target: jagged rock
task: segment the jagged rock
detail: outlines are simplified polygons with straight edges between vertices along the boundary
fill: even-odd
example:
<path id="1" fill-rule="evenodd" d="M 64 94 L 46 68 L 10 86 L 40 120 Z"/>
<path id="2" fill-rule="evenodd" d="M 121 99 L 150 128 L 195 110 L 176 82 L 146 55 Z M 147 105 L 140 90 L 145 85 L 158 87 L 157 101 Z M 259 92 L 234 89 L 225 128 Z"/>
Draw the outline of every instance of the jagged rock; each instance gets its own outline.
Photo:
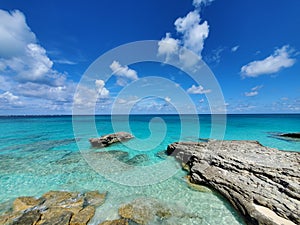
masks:
<path id="1" fill-rule="evenodd" d="M 108 146 L 115 143 L 127 141 L 135 137 L 129 133 L 125 132 L 118 132 L 116 133 L 110 134 L 102 136 L 98 138 L 90 138 L 89 141 L 91 143 L 92 147 L 99 148 L 107 147 Z"/>
<path id="2" fill-rule="evenodd" d="M 101 205 L 105 202 L 106 194 L 107 194 L 106 192 L 102 193 L 99 193 L 99 191 L 89 191 L 91 192 L 86 192 L 84 196 L 85 198 L 85 204 L 97 207 Z"/>
<path id="3" fill-rule="evenodd" d="M 168 146 L 167 152 L 173 155 L 180 161 L 188 164 L 190 168 L 191 181 L 197 184 L 206 185 L 216 190 L 229 200 L 232 205 L 244 216 L 248 224 L 258 225 L 263 225 L 300 224 L 300 153 L 280 151 L 276 149 L 265 147 L 255 141 L 210 141 L 207 143 L 174 143 Z"/>
<path id="4" fill-rule="evenodd" d="M 49 191 L 42 196 L 41 198 L 37 199 L 33 197 L 20 197 L 15 200 L 13 204 L 13 211 L 8 211 L 4 214 L 0 216 L 0 224 L 3 225 L 71 225 L 86 225 L 91 219 L 94 216 L 96 207 L 104 203 L 106 195 L 106 193 L 100 193 L 97 191 L 92 191 L 81 194 L 77 192 L 57 191 Z"/>
<path id="5" fill-rule="evenodd" d="M 105 221 L 99 224 L 100 225 L 128 225 L 128 221 L 124 219 L 119 219 L 117 220 Z"/>
<path id="6" fill-rule="evenodd" d="M 31 197 L 32 196 L 28 197 L 20 197 L 16 198 L 14 202 L 13 203 L 13 210 L 16 211 L 21 211 L 26 210 L 33 207 L 38 205 L 42 202 L 41 199 L 36 199 L 35 197 Z"/>
<path id="7" fill-rule="evenodd" d="M 40 212 L 37 210 L 34 210 L 30 211 L 24 212 L 24 214 L 18 218 L 13 221 L 12 225 L 35 225 L 37 223 L 41 216 Z"/>
<path id="8" fill-rule="evenodd" d="M 95 210 L 94 206 L 87 206 L 76 214 L 71 218 L 70 225 L 86 225 L 91 219 L 94 215 L 95 214 Z"/>
<path id="9" fill-rule="evenodd" d="M 69 222 L 73 214 L 72 212 L 67 210 L 63 210 L 62 208 L 52 208 L 50 209 L 49 209 L 42 214 L 41 220 L 38 221 L 36 225 L 69 225 Z"/>

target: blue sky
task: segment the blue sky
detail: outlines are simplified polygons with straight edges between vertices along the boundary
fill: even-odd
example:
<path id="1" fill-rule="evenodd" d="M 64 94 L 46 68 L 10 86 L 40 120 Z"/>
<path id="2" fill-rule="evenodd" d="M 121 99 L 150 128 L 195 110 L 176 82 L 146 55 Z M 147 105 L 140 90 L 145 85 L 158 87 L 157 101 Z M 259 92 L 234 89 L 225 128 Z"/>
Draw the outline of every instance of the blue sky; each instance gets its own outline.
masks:
<path id="1" fill-rule="evenodd" d="M 218 81 L 223 93 L 227 113 L 300 113 L 300 16 L 300 1 L 296 0 L 281 1 L 277 0 L 193 0 L 156 0 L 100 1 L 92 0 L 87 2 L 80 0 L 75 1 L 1 0 L 0 5 L 0 114 L 71 114 L 75 90 L 82 76 L 90 64 L 100 56 L 111 49 L 130 42 L 145 40 L 156 40 L 173 48 L 161 48 L 166 57 L 184 47 L 194 52 L 207 63 Z M 117 61 L 112 61 L 110 67 L 114 75 L 109 81 L 99 79 L 94 82 L 99 96 L 96 113 L 110 113 L 113 102 L 124 104 L 136 101 L 134 113 L 174 113 L 173 99 L 167 94 L 162 98 L 149 97 L 138 102 L 134 93 L 126 98 L 118 98 L 118 93 L 130 83 L 154 74 L 168 79 L 184 90 L 192 100 L 199 113 L 211 113 L 210 105 L 206 95 L 215 92 L 208 87 L 196 83 L 180 70 L 171 67 L 148 63 L 144 64 L 124 65 Z M 87 98 L 94 93 L 86 91 L 86 96 L 75 96 L 75 102 L 88 105 Z"/>

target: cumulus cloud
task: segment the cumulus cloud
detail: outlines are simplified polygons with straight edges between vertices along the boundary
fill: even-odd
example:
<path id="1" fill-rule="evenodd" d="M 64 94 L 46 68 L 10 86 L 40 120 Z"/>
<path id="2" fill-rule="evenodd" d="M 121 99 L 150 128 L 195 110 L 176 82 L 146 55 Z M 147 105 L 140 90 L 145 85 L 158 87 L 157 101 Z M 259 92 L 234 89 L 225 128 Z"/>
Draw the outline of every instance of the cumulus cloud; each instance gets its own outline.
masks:
<path id="1" fill-rule="evenodd" d="M 258 85 L 260 86 L 256 86 L 250 89 L 252 90 L 248 92 L 245 92 L 245 96 L 250 97 L 251 97 L 255 96 L 259 94 L 259 90 L 264 86 L 262 85 Z"/>
<path id="2" fill-rule="evenodd" d="M 166 57 L 166 61 L 169 61 L 170 57 L 173 55 L 178 53 L 179 47 L 179 40 L 172 38 L 170 33 L 166 33 L 166 37 L 159 41 L 158 46 L 159 44 L 158 51 L 158 55 L 161 55 Z"/>
<path id="3" fill-rule="evenodd" d="M 20 107 L 24 105 L 23 104 L 19 97 L 20 96 L 17 96 L 8 91 L 5 92 L 1 94 L 0 95 L 0 109 L 4 109 Z"/>
<path id="4" fill-rule="evenodd" d="M 138 78 L 137 72 L 135 70 L 131 69 L 127 66 L 123 66 L 117 61 L 113 61 L 111 65 L 110 64 L 110 69 L 111 69 L 113 74 L 114 74 L 118 77 L 117 80 L 117 84 L 120 86 L 124 86 L 126 85 L 128 80 L 137 80 Z"/>
<path id="5" fill-rule="evenodd" d="M 187 93 L 192 94 L 206 94 L 211 92 L 211 90 L 210 89 L 206 89 L 202 86 L 201 85 L 197 86 L 193 85 L 187 90 Z"/>
<path id="6" fill-rule="evenodd" d="M 249 63 L 241 68 L 241 72 L 242 76 L 247 77 L 257 77 L 264 74 L 272 74 L 277 72 L 284 68 L 286 68 L 290 67 L 294 65 L 296 61 L 293 57 L 293 50 L 287 45 L 286 45 L 279 49 L 276 49 L 273 54 L 262 60 L 254 61 Z"/>
<path id="7" fill-rule="evenodd" d="M 8 108 L 11 107 L 23 107 L 24 112 L 34 113 L 35 110 L 40 113 L 42 109 L 53 110 L 60 110 L 67 106 L 69 111 L 76 84 L 71 80 L 67 80 L 67 74 L 59 72 L 53 68 L 53 61 L 48 57 L 46 49 L 38 42 L 36 36 L 27 24 L 26 19 L 23 13 L 17 10 L 11 12 L 0 10 L 0 70 L 1 74 L 0 79 L 1 84 L 0 88 L 1 96 L 1 104 Z"/>
<path id="8" fill-rule="evenodd" d="M 183 46 L 201 56 L 201 53 L 203 49 L 204 44 L 204 40 L 208 37 L 209 31 L 209 27 L 207 21 L 200 23 L 201 21 L 200 16 L 198 11 L 193 11 L 188 13 L 185 17 L 177 19 L 174 24 L 177 32 L 182 34 L 183 36 L 182 40 L 183 44 Z"/>
<path id="9" fill-rule="evenodd" d="M 202 5 L 207 5 L 214 1 L 215 0 L 193 0 L 193 5 L 196 7 L 200 7 Z"/>
<path id="10" fill-rule="evenodd" d="M 105 88 L 105 82 L 102 80 L 96 80 L 95 82 L 97 93 L 98 93 L 100 97 L 105 98 L 103 97 L 108 97 L 109 93 L 109 90 Z"/>

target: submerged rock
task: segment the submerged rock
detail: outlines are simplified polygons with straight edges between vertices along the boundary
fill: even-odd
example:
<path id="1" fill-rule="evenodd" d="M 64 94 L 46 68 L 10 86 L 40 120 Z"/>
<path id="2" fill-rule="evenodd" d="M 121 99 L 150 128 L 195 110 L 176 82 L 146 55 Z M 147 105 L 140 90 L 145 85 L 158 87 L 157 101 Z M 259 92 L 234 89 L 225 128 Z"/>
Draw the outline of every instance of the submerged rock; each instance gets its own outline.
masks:
<path id="1" fill-rule="evenodd" d="M 92 147 L 99 148 L 107 147 L 108 146 L 115 143 L 127 141 L 135 137 L 129 133 L 125 132 L 118 132 L 116 133 L 110 134 L 102 136 L 98 138 L 90 138 L 89 141 L 91 143 Z"/>
<path id="2" fill-rule="evenodd" d="M 197 184 L 206 185 L 216 190 L 229 200 L 229 201 L 245 218 L 248 224 L 273 225 L 279 225 L 283 224 L 290 225 L 300 224 L 300 153 L 280 151 L 276 149 L 265 147 L 255 141 L 210 141 L 207 143 L 174 143 L 168 146 L 167 152 L 175 156 L 178 160 L 187 164 L 190 168 L 191 181 Z"/>
<path id="3" fill-rule="evenodd" d="M 283 137 L 294 138 L 300 139 L 300 132 L 298 133 L 288 133 L 280 134 L 279 136 Z"/>
<path id="4" fill-rule="evenodd" d="M 115 220 L 105 221 L 99 224 L 100 225 L 128 225 L 128 221 L 124 219 L 117 219 L 119 220 Z"/>
<path id="5" fill-rule="evenodd" d="M 143 165 L 147 162 L 149 161 L 149 156 L 146 154 L 141 154 L 137 155 L 126 161 L 127 164 L 132 165 Z"/>
<path id="6" fill-rule="evenodd" d="M 13 204 L 13 209 L 0 216 L 0 224 L 3 225 L 87 225 L 95 213 L 95 207 L 99 206 L 105 202 L 106 193 L 100 193 L 97 191 L 92 191 L 84 193 L 61 191 L 50 191 L 46 193 L 39 199 L 32 197 L 18 197 Z"/>

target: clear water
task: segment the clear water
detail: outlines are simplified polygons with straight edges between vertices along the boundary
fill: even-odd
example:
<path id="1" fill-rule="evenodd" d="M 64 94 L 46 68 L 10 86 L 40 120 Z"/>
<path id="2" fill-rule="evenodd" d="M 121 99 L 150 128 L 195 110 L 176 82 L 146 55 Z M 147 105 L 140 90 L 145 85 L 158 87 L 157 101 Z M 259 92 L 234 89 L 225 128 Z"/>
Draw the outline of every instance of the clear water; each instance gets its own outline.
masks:
<path id="1" fill-rule="evenodd" d="M 166 159 L 158 153 L 166 149 L 167 145 L 175 141 L 198 141 L 198 138 L 218 138 L 223 136 L 222 131 L 223 127 L 225 131 L 224 139 L 238 139 L 257 140 L 265 145 L 283 150 L 300 151 L 300 142 L 293 142 L 275 138 L 272 134 L 279 132 L 300 132 L 300 115 L 228 115 L 225 129 L 222 125 L 223 119 L 216 117 L 212 124 L 210 115 L 199 115 L 200 126 L 197 131 L 197 119 L 192 116 L 179 117 L 175 115 L 156 116 L 152 115 L 138 115 L 130 116 L 128 121 L 124 116 L 113 117 L 113 124 L 110 116 L 97 116 L 94 124 L 94 118 L 85 116 L 73 118 L 75 127 L 72 127 L 72 116 L 50 117 L 0 117 L 0 213 L 15 197 L 27 195 L 39 196 L 50 190 L 86 191 L 91 190 L 108 191 L 106 203 L 97 209 L 96 216 L 90 224 L 97 224 L 103 220 L 117 218 L 117 210 L 120 205 L 140 197 L 154 198 L 181 211 L 192 213 L 201 217 L 201 222 L 196 219 L 186 220 L 179 224 L 244 224 L 241 218 L 224 199 L 212 193 L 199 192 L 189 188 L 184 180 L 185 173 L 171 156 Z M 91 149 L 87 138 L 128 129 L 127 124 L 136 138 L 122 145 L 117 144 L 103 150 Z M 123 164 L 118 165 L 117 171 L 108 171 L 116 164 L 105 159 L 101 151 L 120 150 L 128 152 L 127 160 L 142 155 L 132 168 L 122 167 Z M 123 180 L 118 178 L 123 176 Z"/>

